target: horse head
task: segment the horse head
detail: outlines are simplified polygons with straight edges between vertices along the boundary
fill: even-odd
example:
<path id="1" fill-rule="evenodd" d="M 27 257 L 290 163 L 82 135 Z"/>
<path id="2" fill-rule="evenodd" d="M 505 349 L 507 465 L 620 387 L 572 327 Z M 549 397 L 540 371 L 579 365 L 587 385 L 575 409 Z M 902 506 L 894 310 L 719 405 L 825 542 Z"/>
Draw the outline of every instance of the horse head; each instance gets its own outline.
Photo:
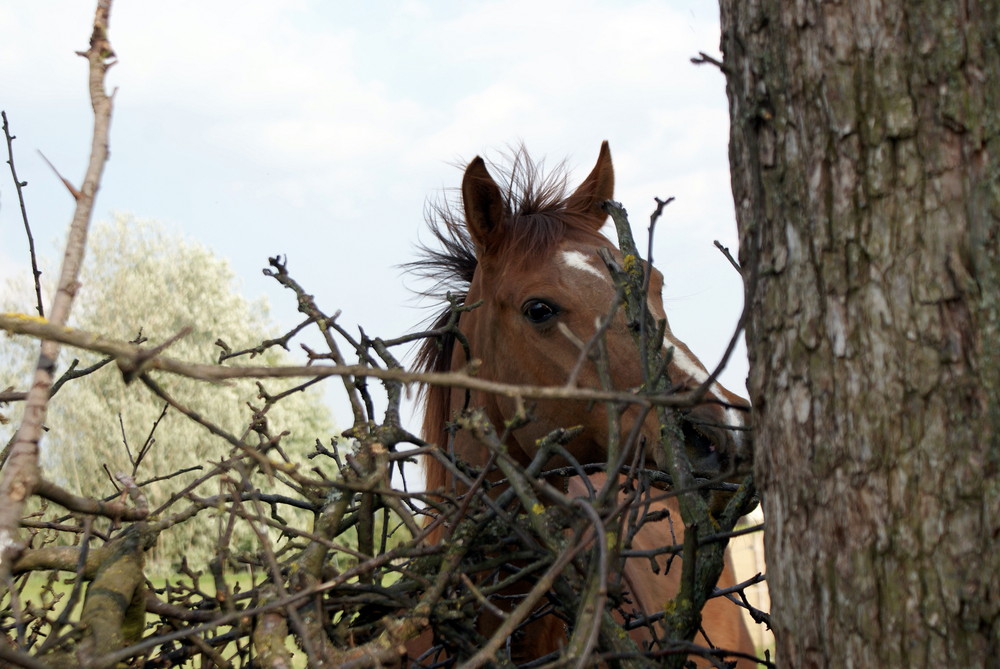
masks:
<path id="1" fill-rule="evenodd" d="M 467 258 L 460 265 L 466 282 L 465 304 L 479 306 L 462 313 L 458 324 L 473 357 L 481 361 L 478 377 L 504 383 L 540 386 L 563 386 L 572 376 L 577 387 L 602 388 L 602 377 L 617 390 L 634 390 L 645 382 L 638 350 L 622 309 L 612 310 L 618 299 L 615 283 L 599 252 L 605 248 L 621 266 L 627 259 L 601 231 L 608 216 L 602 204 L 613 197 L 614 173 L 608 143 L 603 143 L 594 169 L 572 194 L 565 195 L 561 180 L 542 180 L 529 160 L 521 159 L 500 186 L 479 156 L 466 168 L 461 190 L 464 221 L 447 221 L 453 252 L 461 247 Z M 749 404 L 714 381 L 697 405 L 684 410 L 680 428 L 692 465 L 702 475 L 723 475 L 733 467 L 733 454 L 747 452 L 746 420 Z M 578 425 L 580 432 L 566 448 L 582 464 L 607 461 L 609 420 L 605 404 L 542 398 L 531 405 L 531 422 L 511 432 L 507 445 L 514 458 L 526 464 L 536 452 L 538 440 L 554 429 Z M 667 372 L 673 392 L 693 391 L 710 377 L 705 367 L 684 343 L 675 337 L 666 321 L 662 298 L 663 275 L 653 267 L 644 267 L 650 272 L 647 309 L 663 326 L 663 353 L 669 360 Z M 638 434 L 649 462 L 667 470 L 657 414 L 632 405 L 620 415 L 621 435 Z M 465 391 L 453 390 L 435 401 L 426 415 L 425 432 L 430 440 L 441 435 L 442 425 L 466 404 Z M 517 402 L 509 397 L 476 392 L 468 404 L 482 408 L 499 432 L 518 412 Z M 423 349 L 425 368 L 460 369 L 468 363 L 462 346 Z M 482 464 L 487 456 L 483 446 L 457 437 L 455 454 L 475 464 Z M 603 363 L 581 351 L 581 343 L 592 342 L 599 327 L 603 333 Z M 444 474 L 428 471 L 428 486 L 442 483 Z"/>

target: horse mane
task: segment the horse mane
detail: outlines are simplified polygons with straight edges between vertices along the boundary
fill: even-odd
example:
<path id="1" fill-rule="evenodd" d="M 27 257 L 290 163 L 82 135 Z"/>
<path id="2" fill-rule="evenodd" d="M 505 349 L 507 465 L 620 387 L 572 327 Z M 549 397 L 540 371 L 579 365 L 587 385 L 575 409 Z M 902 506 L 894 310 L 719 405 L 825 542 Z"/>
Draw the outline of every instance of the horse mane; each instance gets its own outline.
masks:
<path id="1" fill-rule="evenodd" d="M 500 163 L 490 163 L 490 170 L 504 195 L 510 215 L 502 247 L 490 251 L 502 265 L 516 267 L 548 257 L 557 244 L 568 236 L 594 236 L 592 223 L 579 213 L 568 209 L 567 179 L 565 166 L 562 162 L 546 174 L 543 163 L 532 160 L 523 146 L 518 146 Z M 479 252 L 467 229 L 459 189 L 455 189 L 455 194 L 430 205 L 425 216 L 436 244 L 419 246 L 421 257 L 405 266 L 408 271 L 434 282 L 431 289 L 419 293 L 443 303 L 441 309 L 430 321 L 432 330 L 447 326 L 452 310 L 448 296 L 459 305 L 465 301 L 474 275 L 479 265 Z M 424 386 L 421 391 L 426 402 L 421 436 L 425 441 L 443 446 L 448 442 L 446 424 L 450 418 L 450 388 L 443 386 Z M 415 368 L 421 372 L 442 372 L 450 370 L 457 339 L 454 332 L 446 333 L 424 339 L 416 353 Z M 436 459 L 425 458 L 426 490 L 442 488 L 447 483 L 447 471 Z"/>

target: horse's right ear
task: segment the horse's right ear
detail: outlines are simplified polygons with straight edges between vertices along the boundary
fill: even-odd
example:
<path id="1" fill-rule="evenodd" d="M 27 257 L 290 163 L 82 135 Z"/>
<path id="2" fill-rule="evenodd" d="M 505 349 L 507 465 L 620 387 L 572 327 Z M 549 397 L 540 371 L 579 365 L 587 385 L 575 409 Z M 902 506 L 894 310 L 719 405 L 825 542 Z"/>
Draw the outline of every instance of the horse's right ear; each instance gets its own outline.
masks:
<path id="1" fill-rule="evenodd" d="M 462 195 L 466 225 L 474 242 L 480 251 L 485 251 L 493 246 L 499 235 L 503 234 L 504 225 L 510 214 L 506 201 L 500 189 L 490 175 L 482 158 L 477 156 L 467 167 L 462 181 Z"/>
<path id="2" fill-rule="evenodd" d="M 568 197 L 566 201 L 567 210 L 578 213 L 590 219 L 597 230 L 602 227 L 608 215 L 603 208 L 603 202 L 613 199 L 614 191 L 614 171 L 608 141 L 602 143 L 597 163 L 589 175 L 573 194 Z"/>

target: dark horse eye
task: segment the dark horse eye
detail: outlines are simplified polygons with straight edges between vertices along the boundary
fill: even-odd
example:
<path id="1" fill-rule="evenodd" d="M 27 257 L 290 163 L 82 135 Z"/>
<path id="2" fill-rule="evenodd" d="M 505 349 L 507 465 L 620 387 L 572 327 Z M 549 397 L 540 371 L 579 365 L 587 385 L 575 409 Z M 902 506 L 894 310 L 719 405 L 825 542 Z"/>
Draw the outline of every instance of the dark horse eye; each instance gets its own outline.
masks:
<path id="1" fill-rule="evenodd" d="M 538 299 L 533 299 L 526 301 L 522 307 L 522 311 L 525 317 L 533 324 L 541 324 L 547 321 L 559 313 L 559 308 L 548 302 Z"/>

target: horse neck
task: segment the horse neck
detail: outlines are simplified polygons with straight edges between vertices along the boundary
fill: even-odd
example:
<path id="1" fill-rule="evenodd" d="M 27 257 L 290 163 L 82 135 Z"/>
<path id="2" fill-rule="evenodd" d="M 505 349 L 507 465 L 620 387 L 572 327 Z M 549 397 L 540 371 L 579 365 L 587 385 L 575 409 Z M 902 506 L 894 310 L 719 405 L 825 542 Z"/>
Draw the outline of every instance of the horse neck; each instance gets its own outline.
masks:
<path id="1" fill-rule="evenodd" d="M 427 443 L 436 445 L 440 448 L 447 448 L 450 436 L 446 428 L 446 424 L 451 418 L 451 389 L 443 386 L 434 386 L 427 389 L 424 418 L 422 428 L 422 437 Z M 450 476 L 444 465 L 435 457 L 429 455 L 424 458 L 425 491 L 443 490 L 450 480 Z"/>

